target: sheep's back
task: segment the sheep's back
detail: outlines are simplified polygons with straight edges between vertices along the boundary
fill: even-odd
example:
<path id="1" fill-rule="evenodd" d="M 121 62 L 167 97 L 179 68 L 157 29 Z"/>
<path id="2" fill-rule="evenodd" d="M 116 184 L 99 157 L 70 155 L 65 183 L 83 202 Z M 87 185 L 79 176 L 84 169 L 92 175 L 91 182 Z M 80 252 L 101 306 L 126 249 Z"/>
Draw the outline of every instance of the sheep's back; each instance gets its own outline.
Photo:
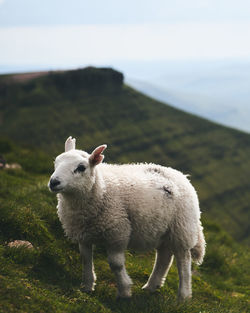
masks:
<path id="1" fill-rule="evenodd" d="M 126 211 L 131 224 L 132 232 L 130 246 L 137 249 L 140 248 L 143 250 L 153 248 L 160 239 L 168 230 L 171 225 L 178 215 L 194 215 L 195 221 L 199 216 L 199 210 L 197 207 L 197 196 L 192 186 L 184 174 L 174 169 L 152 164 L 141 164 L 113 165 L 103 164 L 101 169 L 109 197 L 112 198 L 112 204 L 116 203 L 115 198 L 119 204 L 120 202 Z"/>

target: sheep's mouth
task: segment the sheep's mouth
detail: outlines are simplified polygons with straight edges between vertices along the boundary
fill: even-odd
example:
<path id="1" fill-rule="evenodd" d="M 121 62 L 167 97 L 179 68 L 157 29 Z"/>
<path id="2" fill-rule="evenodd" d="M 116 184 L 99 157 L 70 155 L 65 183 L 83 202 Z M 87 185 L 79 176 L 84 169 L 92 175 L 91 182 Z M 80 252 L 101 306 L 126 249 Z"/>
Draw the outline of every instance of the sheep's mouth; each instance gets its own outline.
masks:
<path id="1" fill-rule="evenodd" d="M 62 191 L 63 189 L 63 187 L 61 186 L 55 186 L 53 187 L 49 185 L 48 188 L 49 186 L 49 190 L 56 193 Z"/>
<path id="2" fill-rule="evenodd" d="M 57 193 L 61 192 L 63 189 L 63 187 L 49 187 L 50 191 Z"/>

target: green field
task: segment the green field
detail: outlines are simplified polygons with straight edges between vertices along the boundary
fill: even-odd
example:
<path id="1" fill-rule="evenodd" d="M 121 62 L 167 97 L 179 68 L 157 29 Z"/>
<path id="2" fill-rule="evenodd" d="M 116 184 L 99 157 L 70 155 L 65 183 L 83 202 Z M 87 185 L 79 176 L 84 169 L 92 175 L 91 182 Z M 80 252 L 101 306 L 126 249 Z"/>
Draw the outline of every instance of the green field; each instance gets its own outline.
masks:
<path id="1" fill-rule="evenodd" d="M 17 162 L 23 166 L 21 170 L 0 170 L 0 312 L 245 312 L 249 311 L 249 224 L 249 213 L 250 135 L 224 127 L 185 113 L 149 98 L 122 84 L 121 75 L 114 71 L 89 69 L 52 74 L 22 82 L 12 82 L 9 76 L 0 76 L 0 152 L 9 163 Z M 117 302 L 114 280 L 106 260 L 105 252 L 96 247 L 95 254 L 95 265 L 98 278 L 96 290 L 93 295 L 85 294 L 79 290 L 81 275 L 81 264 L 77 246 L 66 239 L 57 217 L 55 195 L 48 192 L 47 183 L 53 168 L 53 158 L 63 150 L 64 141 L 70 135 L 77 137 L 78 147 L 90 151 L 96 146 L 103 143 L 108 144 L 105 162 L 152 162 L 174 167 L 191 175 L 191 180 L 199 194 L 207 244 L 207 253 L 202 267 L 193 266 L 193 301 L 177 306 L 176 299 L 178 277 L 175 264 L 171 269 L 164 287 L 152 296 L 141 289 L 152 269 L 154 253 L 138 254 L 128 251 L 126 260 L 128 271 L 134 281 L 133 298 L 129 301 Z M 35 249 L 11 248 L 6 244 L 16 239 L 29 240 Z"/>

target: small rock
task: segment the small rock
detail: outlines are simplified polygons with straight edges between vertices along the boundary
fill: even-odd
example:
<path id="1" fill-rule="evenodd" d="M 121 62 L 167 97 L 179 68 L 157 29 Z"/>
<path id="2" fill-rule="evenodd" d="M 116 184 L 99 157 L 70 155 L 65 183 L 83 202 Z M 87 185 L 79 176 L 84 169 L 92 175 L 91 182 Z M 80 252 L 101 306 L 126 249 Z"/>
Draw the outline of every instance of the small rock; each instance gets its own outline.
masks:
<path id="1" fill-rule="evenodd" d="M 20 164 L 16 163 L 8 164 L 7 162 L 5 165 L 5 169 L 21 169 L 22 168 Z"/>
<path id="2" fill-rule="evenodd" d="M 20 247 L 24 247 L 29 249 L 33 249 L 33 245 L 28 241 L 20 240 L 15 240 L 15 241 L 8 243 L 8 246 L 12 248 L 13 247 L 17 248 Z"/>

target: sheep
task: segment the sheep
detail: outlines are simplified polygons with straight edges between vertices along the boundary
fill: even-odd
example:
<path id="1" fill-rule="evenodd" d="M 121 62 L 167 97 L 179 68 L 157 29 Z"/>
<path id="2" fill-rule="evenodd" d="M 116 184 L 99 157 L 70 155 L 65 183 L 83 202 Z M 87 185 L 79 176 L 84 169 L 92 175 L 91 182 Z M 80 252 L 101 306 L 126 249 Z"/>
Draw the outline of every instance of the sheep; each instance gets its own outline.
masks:
<path id="1" fill-rule="evenodd" d="M 102 244 L 106 248 L 109 265 L 115 276 L 117 284 L 117 298 L 130 298 L 132 281 L 125 268 L 125 250 L 144 251 L 156 249 L 156 256 L 153 270 L 147 282 L 142 288 L 151 292 L 162 286 L 173 261 L 173 256 L 176 257 L 179 279 L 178 300 L 183 301 L 192 297 L 191 278 L 191 259 L 198 264 L 202 263 L 205 252 L 205 241 L 200 220 L 200 212 L 198 198 L 195 190 L 186 176 L 179 171 L 151 163 L 128 164 L 120 165 L 103 163 L 104 156 L 103 152 L 107 146 L 103 145 L 97 147 L 91 154 L 75 148 L 75 138 L 69 137 L 65 143 L 65 152 L 55 158 L 55 169 L 49 181 L 49 187 L 51 191 L 57 193 L 58 202 L 57 211 L 64 230 L 67 236 L 74 241 L 78 242 L 83 264 L 82 282 L 81 286 L 84 292 L 94 292 L 96 277 L 94 270 L 92 249 L 94 245 Z"/>

